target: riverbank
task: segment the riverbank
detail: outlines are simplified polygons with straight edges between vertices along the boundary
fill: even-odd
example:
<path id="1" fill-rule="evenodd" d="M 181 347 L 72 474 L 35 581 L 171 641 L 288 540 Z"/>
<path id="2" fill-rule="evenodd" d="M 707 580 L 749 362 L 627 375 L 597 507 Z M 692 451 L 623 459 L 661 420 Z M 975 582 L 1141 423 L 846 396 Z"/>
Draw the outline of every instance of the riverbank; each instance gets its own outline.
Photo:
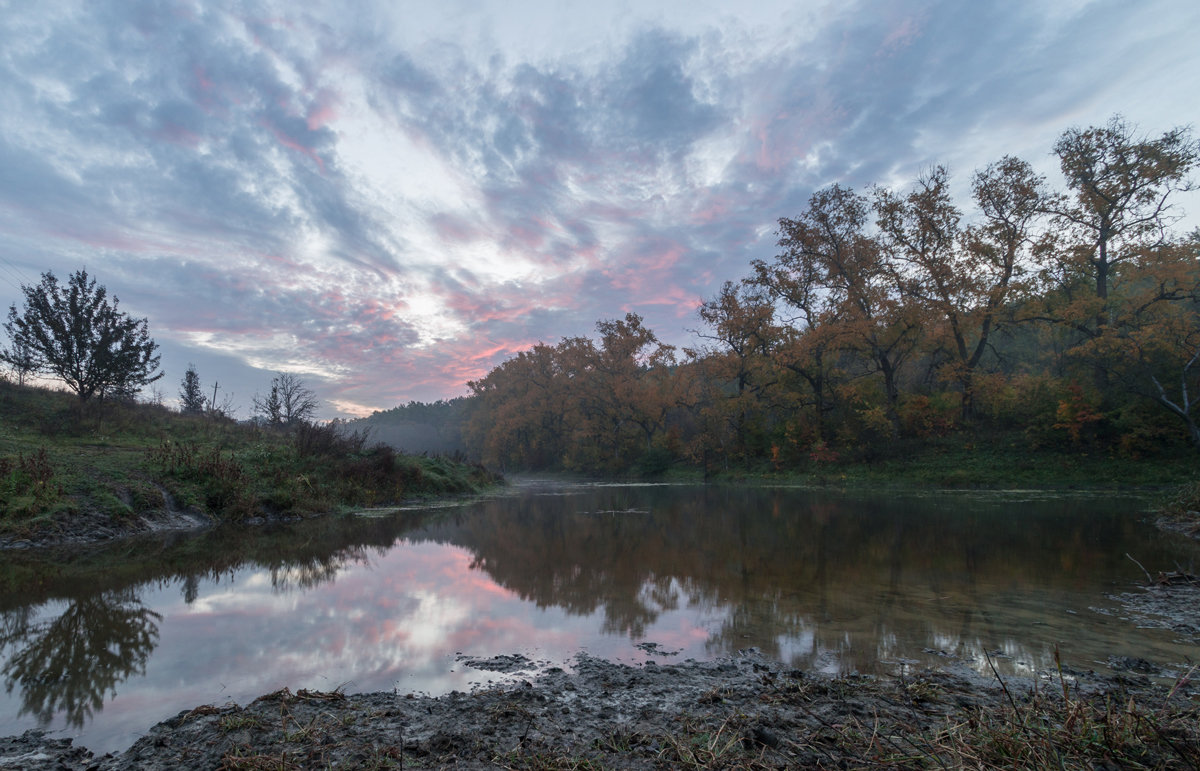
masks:
<path id="1" fill-rule="evenodd" d="M 220 522 L 257 522 L 308 517 L 363 508 L 394 505 L 414 499 L 469 494 L 497 483 L 499 478 L 480 467 L 445 458 L 406 455 L 387 446 L 372 443 L 368 434 L 344 431 L 339 425 L 302 424 L 272 428 L 239 423 L 219 415 L 185 416 L 152 404 L 82 403 L 65 393 L 16 385 L 0 380 L 0 549 L 102 542 L 153 531 L 194 529 Z"/>
<path id="2" fill-rule="evenodd" d="M 940 768 L 944 767 L 1193 768 L 1200 762 L 1200 687 L 1184 675 L 1167 684 L 1135 670 L 1106 675 L 1066 668 L 1032 679 L 986 677 L 962 661 L 948 660 L 944 668 L 880 677 L 823 677 L 792 669 L 747 650 L 735 657 L 716 661 L 630 666 L 578 655 L 570 673 L 555 667 L 531 677 L 535 664 L 517 655 L 465 660 L 466 665 L 507 674 L 505 682 L 468 693 L 456 692 L 435 698 L 417 694 L 278 691 L 244 705 L 201 705 L 156 725 L 125 752 L 101 757 L 33 732 L 0 741 L 0 768 L 88 770 L 403 768 L 425 767 L 543 769 L 650 768 Z"/>
<path id="3" fill-rule="evenodd" d="M 765 461 L 710 467 L 707 472 L 681 463 L 663 469 L 655 478 L 683 481 L 731 482 L 741 484 L 791 484 L 818 488 L 929 489 L 1153 490 L 1174 489 L 1196 480 L 1197 451 L 1188 447 L 1164 447 L 1153 453 L 1127 454 L 1085 446 L 1062 445 L 1033 447 L 1023 431 L 964 432 L 920 439 L 901 438 L 867 456 L 849 453 L 813 454 L 801 461 L 773 463 Z"/>

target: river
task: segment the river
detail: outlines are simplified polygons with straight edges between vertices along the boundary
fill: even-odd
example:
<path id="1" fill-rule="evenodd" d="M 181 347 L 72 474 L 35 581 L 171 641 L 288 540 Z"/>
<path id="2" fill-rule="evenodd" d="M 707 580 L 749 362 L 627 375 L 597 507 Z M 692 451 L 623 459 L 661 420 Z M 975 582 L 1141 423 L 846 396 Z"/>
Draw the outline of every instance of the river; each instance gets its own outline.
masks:
<path id="1" fill-rule="evenodd" d="M 200 534 L 141 539 L 85 551 L 5 554 L 0 572 L 0 660 L 5 688 L 0 714 L 0 736 L 40 725 L 100 752 L 125 748 L 155 722 L 197 705 L 247 701 L 278 688 L 444 694 L 500 677 L 468 666 L 464 658 L 519 653 L 541 665 L 567 666 L 577 652 L 628 662 L 714 658 L 752 646 L 799 669 L 838 673 L 887 673 L 958 657 L 989 674 L 993 665 L 1004 675 L 1053 670 L 1056 647 L 1064 663 L 1077 668 L 1103 668 L 1110 656 L 1131 656 L 1181 668 L 1196 651 L 1167 630 L 1139 628 L 1109 596 L 1145 579 L 1127 553 L 1154 570 L 1196 563 L 1200 548 L 1181 537 L 1161 533 L 1145 520 L 1145 498 L 1031 492 L 882 494 L 743 487 L 569 483 L 525 480 L 500 494 L 470 502 L 256 528 L 226 527 Z"/>

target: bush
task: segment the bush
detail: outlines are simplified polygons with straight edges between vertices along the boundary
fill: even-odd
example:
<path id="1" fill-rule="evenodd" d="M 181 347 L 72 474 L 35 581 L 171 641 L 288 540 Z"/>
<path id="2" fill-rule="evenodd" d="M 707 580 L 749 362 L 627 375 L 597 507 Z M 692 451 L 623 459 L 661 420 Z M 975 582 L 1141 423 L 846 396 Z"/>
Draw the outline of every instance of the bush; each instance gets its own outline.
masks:
<path id="1" fill-rule="evenodd" d="M 251 513 L 253 506 L 247 476 L 232 454 L 227 458 L 223 458 L 219 448 L 213 447 L 203 450 L 194 443 L 178 443 L 164 442 L 158 447 L 147 450 L 147 460 L 164 472 L 178 479 L 195 483 L 203 496 L 203 504 L 208 510 L 238 517 Z"/>
<path id="2" fill-rule="evenodd" d="M 329 457 L 361 453 L 369 437 L 369 429 L 357 430 L 346 430 L 333 423 L 320 425 L 306 422 L 299 425 L 293 436 L 293 444 L 299 458 L 316 457 Z"/>
<path id="3" fill-rule="evenodd" d="M 643 477 L 656 477 L 661 476 L 669 470 L 674 460 L 674 455 L 668 450 L 664 448 L 652 448 L 643 453 L 634 464 L 633 468 L 634 472 Z"/>

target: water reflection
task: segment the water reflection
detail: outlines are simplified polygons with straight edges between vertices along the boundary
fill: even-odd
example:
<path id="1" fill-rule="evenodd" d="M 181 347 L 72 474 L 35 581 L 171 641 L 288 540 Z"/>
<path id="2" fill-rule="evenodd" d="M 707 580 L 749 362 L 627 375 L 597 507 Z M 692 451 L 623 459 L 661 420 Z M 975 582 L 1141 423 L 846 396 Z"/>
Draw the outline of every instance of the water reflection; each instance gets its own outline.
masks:
<path id="1" fill-rule="evenodd" d="M 1140 573 L 1123 555 L 1132 550 L 1143 562 L 1168 565 L 1194 558 L 1195 546 L 1159 535 L 1129 514 L 1134 502 L 959 496 L 889 499 L 779 490 L 648 487 L 595 487 L 566 491 L 528 491 L 451 510 L 354 521 L 329 518 L 273 531 L 229 529 L 171 542 L 150 541 L 80 556 L 14 556 L 0 570 L 0 658 L 8 694 L 20 701 L 18 720 L 0 721 L 3 735 L 37 723 L 72 725 L 95 750 L 119 749 L 143 728 L 178 709 L 230 699 L 242 701 L 282 686 L 330 688 L 348 682 L 350 690 L 402 689 L 442 692 L 475 682 L 453 662 L 456 651 L 485 655 L 521 650 L 561 663 L 578 650 L 636 660 L 654 655 L 633 646 L 645 640 L 696 658 L 724 655 L 750 646 L 803 669 L 873 671 L 936 661 L 946 652 L 975 660 L 986 674 L 990 655 L 1004 673 L 1049 668 L 1056 643 L 1077 667 L 1121 653 L 1169 663 L 1186 655 L 1169 633 L 1149 632 L 1091 611 L 1112 587 L 1137 581 Z"/>
<path id="2" fill-rule="evenodd" d="M 720 618 L 719 625 L 707 631 L 703 652 L 720 656 L 752 645 L 775 657 L 828 670 L 875 669 L 879 660 L 928 657 L 942 651 L 975 657 L 984 665 L 984 650 L 1009 649 L 1014 669 L 1044 655 L 1028 646 L 1031 625 L 1053 626 L 1068 609 L 1077 613 L 1101 597 L 1098 587 L 1128 572 L 1121 555 L 1144 529 L 1127 512 L 1099 501 L 982 500 L 967 498 L 892 500 L 712 488 L 695 490 L 619 488 L 595 490 L 581 496 L 547 496 L 492 502 L 469 515 L 410 534 L 410 538 L 464 546 L 475 555 L 471 566 L 540 607 L 560 607 L 575 615 L 602 614 L 601 632 L 643 639 L 664 615 L 683 608 Z M 1030 614 L 1021 605 L 1032 597 L 1036 608 Z"/>
<path id="3" fill-rule="evenodd" d="M 49 621 L 34 621 L 34 608 L 25 607 L 4 613 L 0 644 L 12 651 L 3 669 L 6 691 L 20 690 L 22 704 L 20 715 L 33 714 L 41 725 L 48 724 L 59 714 L 70 726 L 81 727 L 116 693 L 117 686 L 132 676 L 144 674 L 147 662 L 158 641 L 161 614 L 143 606 L 132 589 L 106 592 L 71 601 L 60 615 Z"/>

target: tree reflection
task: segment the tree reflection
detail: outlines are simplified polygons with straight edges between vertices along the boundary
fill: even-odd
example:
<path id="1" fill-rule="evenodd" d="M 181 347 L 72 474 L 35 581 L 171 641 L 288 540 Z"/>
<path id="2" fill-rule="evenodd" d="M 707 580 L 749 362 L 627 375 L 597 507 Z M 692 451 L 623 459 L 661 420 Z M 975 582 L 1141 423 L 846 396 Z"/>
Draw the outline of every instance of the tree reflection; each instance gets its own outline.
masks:
<path id="1" fill-rule="evenodd" d="M 285 593 L 294 590 L 308 590 L 325 583 L 332 583 L 338 575 L 351 566 L 371 564 L 368 548 L 364 546 L 348 546 L 329 553 L 310 554 L 279 561 L 268 566 L 270 573 L 272 586 L 275 591 Z"/>
<path id="2" fill-rule="evenodd" d="M 721 622 L 709 632 L 706 649 L 717 656 L 753 646 L 795 665 L 870 669 L 881 659 L 924 648 L 951 648 L 967 655 L 985 643 L 992 648 L 1011 644 L 1011 633 L 991 616 L 1012 596 L 1069 594 L 1084 577 L 1112 572 L 1110 547 L 1125 535 L 1121 526 L 1096 527 L 1097 515 L 1077 517 L 1070 508 L 1089 504 L 1051 501 L 1036 516 L 1028 500 L 1018 506 L 1031 512 L 1018 521 L 1010 516 L 1012 504 L 959 506 L 955 500 L 849 498 L 843 495 L 724 489 L 597 488 L 580 495 L 497 500 L 485 503 L 470 517 L 428 525 L 408 538 L 452 543 L 472 551 L 472 567 L 539 607 L 558 607 L 573 615 L 602 614 L 601 631 L 641 640 L 665 613 L 685 607 L 719 614 Z M 1062 543 L 1072 543 L 1072 570 L 1065 571 L 1059 555 Z"/>
<path id="3" fill-rule="evenodd" d="M 144 674 L 149 656 L 157 645 L 161 615 L 145 607 L 132 590 L 105 592 L 72 601 L 61 615 L 52 621 L 31 624 L 29 607 L 5 615 L 3 626 L 4 643 L 16 651 L 5 664 L 3 672 L 7 692 L 19 687 L 23 699 L 20 715 L 33 714 L 42 725 L 48 724 L 60 713 L 68 724 L 78 728 L 103 707 L 106 696 L 115 695 L 116 687 L 131 676 Z"/>

